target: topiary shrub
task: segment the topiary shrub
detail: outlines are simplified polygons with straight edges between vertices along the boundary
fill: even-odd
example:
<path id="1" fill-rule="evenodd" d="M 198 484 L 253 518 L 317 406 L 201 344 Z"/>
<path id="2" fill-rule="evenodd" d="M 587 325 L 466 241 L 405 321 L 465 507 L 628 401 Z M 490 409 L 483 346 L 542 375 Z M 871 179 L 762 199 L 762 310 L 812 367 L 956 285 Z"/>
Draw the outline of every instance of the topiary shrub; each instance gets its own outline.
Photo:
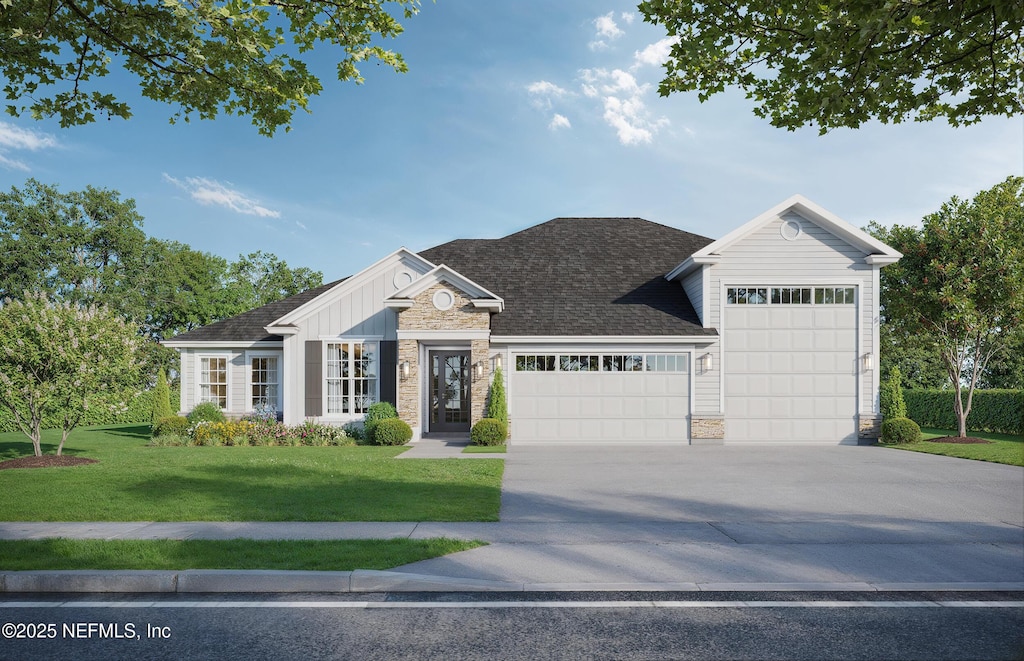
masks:
<path id="1" fill-rule="evenodd" d="M 377 445 L 388 446 L 394 446 L 403 445 L 409 442 L 412 436 L 412 431 L 410 426 L 405 422 L 398 418 L 389 418 L 377 421 L 374 427 L 374 441 Z"/>
<path id="2" fill-rule="evenodd" d="M 483 418 L 472 427 L 470 435 L 472 444 L 482 446 L 492 446 L 504 444 L 507 437 L 507 425 L 500 420 L 493 418 Z"/>
<path id="3" fill-rule="evenodd" d="M 507 403 L 503 376 L 501 368 L 496 368 L 491 387 L 487 413 L 487 418 L 496 419 L 505 424 L 507 429 L 508 420 Z"/>
<path id="4" fill-rule="evenodd" d="M 912 443 L 921 440 L 921 430 L 918 424 L 912 420 L 904 417 L 905 418 L 892 418 L 884 420 L 881 427 L 881 442 L 886 443 L 897 444 Z"/>
<path id="5" fill-rule="evenodd" d="M 901 374 L 898 367 L 893 367 L 890 373 L 889 378 L 880 385 L 880 407 L 883 419 L 907 418 L 907 407 L 904 399 L 901 381 Z"/>
<path id="6" fill-rule="evenodd" d="M 166 416 L 157 421 L 152 428 L 152 437 L 157 438 L 163 436 L 168 436 L 173 435 L 186 437 L 190 424 L 187 418 L 182 416 Z"/>
<path id="7" fill-rule="evenodd" d="M 374 435 L 377 424 L 382 420 L 399 418 L 397 412 L 393 404 L 384 401 L 375 403 L 368 407 L 364 420 L 363 431 L 364 439 L 370 443 L 375 443 Z"/>
<path id="8" fill-rule="evenodd" d="M 223 422 L 225 417 L 223 412 L 217 403 L 213 402 L 203 402 L 194 407 L 187 417 L 188 421 L 194 425 L 201 422 Z"/>
<path id="9" fill-rule="evenodd" d="M 165 371 L 161 368 L 158 374 L 157 381 L 152 393 L 152 404 L 151 423 L 155 423 L 165 418 L 171 417 L 174 413 L 171 409 L 170 396 L 170 390 L 167 380 Z"/>

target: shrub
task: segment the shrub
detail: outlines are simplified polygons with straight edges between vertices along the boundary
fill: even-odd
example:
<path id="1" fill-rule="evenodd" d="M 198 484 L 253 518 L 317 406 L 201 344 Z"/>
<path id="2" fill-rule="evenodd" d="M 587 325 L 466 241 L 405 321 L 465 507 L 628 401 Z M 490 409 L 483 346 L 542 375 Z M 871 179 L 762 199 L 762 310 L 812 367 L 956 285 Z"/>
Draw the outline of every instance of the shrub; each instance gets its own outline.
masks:
<path id="1" fill-rule="evenodd" d="M 496 368 L 493 377 L 490 393 L 490 399 L 488 405 L 487 418 L 496 419 L 502 422 L 507 426 L 508 421 L 507 402 L 502 371 L 501 368 Z"/>
<path id="2" fill-rule="evenodd" d="M 968 430 L 1024 435 L 1024 390 L 975 390 L 972 403 L 972 408 L 967 420 Z M 923 427 L 957 430 L 958 424 L 954 410 L 955 390 L 923 390 L 906 390 L 907 416 Z M 966 391 L 963 395 L 966 405 Z"/>
<path id="3" fill-rule="evenodd" d="M 189 445 L 191 440 L 187 434 L 165 434 L 158 437 L 154 437 L 147 445 L 153 447 L 177 447 Z"/>
<path id="4" fill-rule="evenodd" d="M 365 440 L 371 443 L 375 443 L 375 428 L 380 421 L 387 419 L 396 419 L 398 416 L 395 406 L 388 402 L 377 402 L 368 407 L 364 420 L 364 436 Z"/>
<path id="5" fill-rule="evenodd" d="M 493 418 L 483 418 L 476 423 L 473 427 L 470 434 L 471 440 L 474 445 L 485 446 L 491 446 L 500 445 L 504 443 L 507 437 L 507 425 L 500 420 Z"/>
<path id="6" fill-rule="evenodd" d="M 912 443 L 921 440 L 921 430 L 917 423 L 908 418 L 891 418 L 883 421 L 881 428 L 881 442 L 886 443 L 900 444 L 907 443 Z"/>
<path id="7" fill-rule="evenodd" d="M 194 425 L 201 422 L 223 422 L 225 418 L 224 414 L 218 404 L 213 402 L 203 402 L 194 407 L 187 417 L 190 423 Z"/>
<path id="8" fill-rule="evenodd" d="M 364 428 L 362 424 L 358 422 L 349 422 L 342 426 L 342 429 L 345 435 L 356 442 L 361 442 L 366 440 L 365 435 Z"/>
<path id="9" fill-rule="evenodd" d="M 412 431 L 409 425 L 399 418 L 388 418 L 376 422 L 374 433 L 374 441 L 377 445 L 394 446 L 403 445 L 409 442 L 412 436 Z"/>
<path id="10" fill-rule="evenodd" d="M 893 367 L 887 380 L 882 383 L 880 387 L 880 406 L 883 419 L 907 418 L 907 408 L 904 397 L 901 382 L 901 374 L 898 367 Z"/>
<path id="11" fill-rule="evenodd" d="M 170 390 L 167 381 L 165 371 L 161 368 L 158 374 L 157 382 L 152 392 L 152 405 L 151 422 L 155 423 L 174 414 L 171 409 L 170 396 Z"/>
<path id="12" fill-rule="evenodd" d="M 183 436 L 187 436 L 190 424 L 187 418 L 180 416 L 165 416 L 157 421 L 152 428 L 152 436 L 155 438 L 172 435 Z"/>

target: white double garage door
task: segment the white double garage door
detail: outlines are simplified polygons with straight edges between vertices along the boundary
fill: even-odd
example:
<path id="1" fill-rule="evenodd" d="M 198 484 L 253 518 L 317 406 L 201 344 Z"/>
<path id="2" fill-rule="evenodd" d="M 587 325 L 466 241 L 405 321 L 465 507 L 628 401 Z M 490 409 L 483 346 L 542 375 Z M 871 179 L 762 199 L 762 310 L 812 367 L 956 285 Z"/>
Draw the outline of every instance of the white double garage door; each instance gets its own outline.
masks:
<path id="1" fill-rule="evenodd" d="M 509 387 L 509 411 L 511 422 L 511 435 L 514 443 L 564 443 L 689 442 L 691 379 L 691 353 L 582 354 L 573 354 L 552 353 L 519 357 L 513 353 Z M 630 371 L 623 371 L 618 361 L 623 361 Z M 586 369 L 579 369 L 581 361 Z"/>

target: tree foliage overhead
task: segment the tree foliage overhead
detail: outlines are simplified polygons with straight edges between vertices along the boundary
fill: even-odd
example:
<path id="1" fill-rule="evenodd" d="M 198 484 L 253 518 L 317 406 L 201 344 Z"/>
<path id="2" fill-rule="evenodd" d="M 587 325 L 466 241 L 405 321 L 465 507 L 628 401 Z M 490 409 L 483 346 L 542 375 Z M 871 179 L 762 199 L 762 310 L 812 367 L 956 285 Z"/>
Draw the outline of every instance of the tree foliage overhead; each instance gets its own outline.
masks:
<path id="1" fill-rule="evenodd" d="M 372 58 L 400 72 L 407 71 L 402 56 L 375 43 L 379 39 L 396 37 L 404 30 L 389 8 L 408 19 L 418 11 L 418 0 L 0 0 L 0 74 L 4 79 L 8 113 L 17 116 L 27 111 L 35 118 L 57 116 L 62 127 L 91 123 L 99 116 L 130 118 L 130 106 L 102 84 L 112 67 L 121 67 L 139 80 L 142 96 L 179 107 L 171 122 L 195 114 L 205 119 L 224 113 L 250 116 L 261 134 L 270 136 L 281 126 L 288 127 L 296 109 L 306 109 L 310 98 L 321 91 L 322 83 L 299 56 L 322 44 L 339 47 L 338 80 L 362 82 L 357 64 Z"/>
<path id="2" fill-rule="evenodd" d="M 882 302 L 885 325 L 891 324 L 899 336 L 922 338 L 940 357 L 950 382 L 956 388 L 955 409 L 960 421 L 960 435 L 964 437 L 974 389 L 982 379 L 990 363 L 1024 341 L 1024 183 L 1023 177 L 1012 177 L 967 201 L 954 197 L 937 212 L 925 217 L 921 228 L 897 226 L 889 229 L 873 224 L 870 232 L 904 254 L 902 260 L 882 270 Z M 967 387 L 967 399 L 963 402 L 960 386 Z"/>
<path id="3" fill-rule="evenodd" d="M 871 119 L 893 124 L 911 118 L 922 121 L 943 117 L 954 126 L 974 123 L 989 115 L 1014 115 L 1023 112 L 1022 85 L 1024 74 L 1024 2 L 1017 0 L 883 0 L 876 2 L 852 2 L 784 0 L 645 0 L 638 6 L 646 21 L 664 26 L 670 36 L 676 37 L 659 91 L 666 96 L 674 92 L 698 91 L 701 102 L 730 86 L 737 86 L 757 102 L 754 112 L 778 127 L 792 130 L 816 123 L 822 134 L 836 127 L 857 127 Z"/>

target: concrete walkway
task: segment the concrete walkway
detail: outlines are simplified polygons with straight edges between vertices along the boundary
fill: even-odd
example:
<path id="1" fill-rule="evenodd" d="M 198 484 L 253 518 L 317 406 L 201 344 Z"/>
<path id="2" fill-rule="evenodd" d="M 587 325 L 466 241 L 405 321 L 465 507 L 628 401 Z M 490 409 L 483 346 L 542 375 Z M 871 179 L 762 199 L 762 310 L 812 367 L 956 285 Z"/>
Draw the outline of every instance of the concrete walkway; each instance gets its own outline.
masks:
<path id="1" fill-rule="evenodd" d="M 397 456 L 401 459 L 434 459 L 443 458 L 476 459 L 482 458 L 501 459 L 506 458 L 504 453 L 463 453 L 464 449 L 470 445 L 470 440 L 468 434 L 432 434 L 413 443 L 410 449 Z"/>

